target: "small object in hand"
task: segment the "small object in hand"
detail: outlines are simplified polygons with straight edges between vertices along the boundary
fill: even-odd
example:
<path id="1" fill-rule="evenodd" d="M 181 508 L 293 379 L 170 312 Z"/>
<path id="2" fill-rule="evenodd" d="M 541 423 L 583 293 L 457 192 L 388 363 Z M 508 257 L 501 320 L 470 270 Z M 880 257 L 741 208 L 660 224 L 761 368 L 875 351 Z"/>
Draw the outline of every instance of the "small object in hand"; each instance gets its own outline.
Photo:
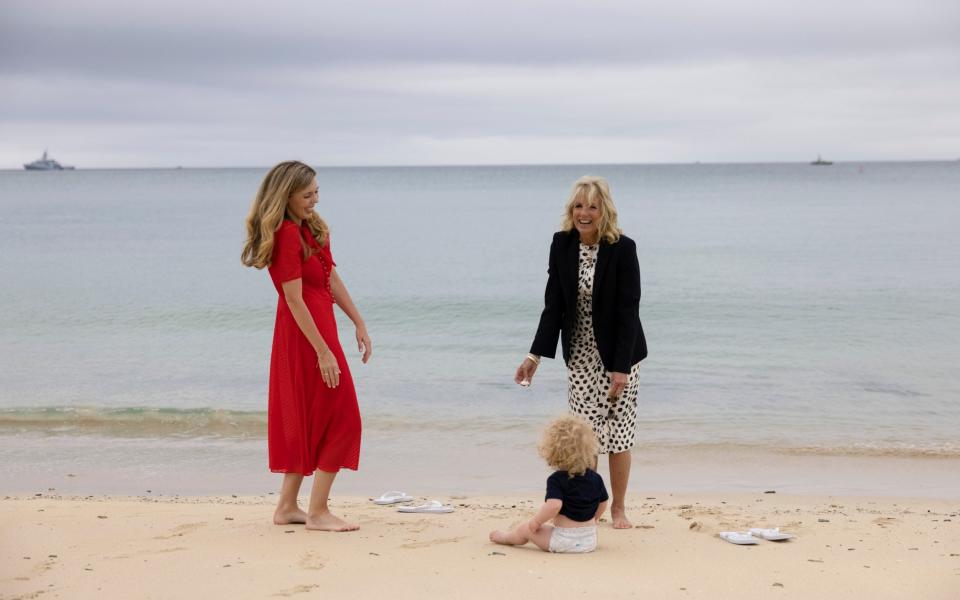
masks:
<path id="1" fill-rule="evenodd" d="M 524 379 L 520 381 L 519 385 L 523 387 L 529 387 L 531 384 L 530 380 L 526 379 Z"/>

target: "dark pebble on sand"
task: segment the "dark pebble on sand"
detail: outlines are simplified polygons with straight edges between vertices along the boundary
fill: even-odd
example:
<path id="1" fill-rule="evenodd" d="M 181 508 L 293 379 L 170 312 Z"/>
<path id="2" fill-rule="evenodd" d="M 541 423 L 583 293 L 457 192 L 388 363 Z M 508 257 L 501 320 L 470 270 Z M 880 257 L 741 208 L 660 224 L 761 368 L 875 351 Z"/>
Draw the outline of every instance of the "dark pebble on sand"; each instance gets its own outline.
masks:
<path id="1" fill-rule="evenodd" d="M 42 495 L 42 493 L 37 493 L 36 492 L 35 497 L 41 497 Z"/>
<path id="2" fill-rule="evenodd" d="M 295 530 L 285 530 L 284 533 L 295 533 Z"/>
<path id="3" fill-rule="evenodd" d="M 495 551 L 494 551 L 489 554 L 489 555 L 494 556 L 507 556 L 503 553 Z"/>
<path id="4" fill-rule="evenodd" d="M 230 517 L 225 517 L 224 520 L 226 520 L 231 521 L 235 519 L 231 517 Z"/>
<path id="5" fill-rule="evenodd" d="M 822 563 L 825 562 L 821 559 L 807 559 L 808 562 L 818 563 Z"/>
<path id="6" fill-rule="evenodd" d="M 105 515 L 97 515 L 97 518 L 100 519 L 106 519 L 109 517 Z"/>
<path id="7" fill-rule="evenodd" d="M 774 490 L 768 490 L 764 491 L 764 494 L 774 494 L 777 492 Z"/>
<path id="8" fill-rule="evenodd" d="M 819 518 L 818 517 L 818 522 L 822 523 L 826 523 L 830 522 L 829 519 Z"/>
<path id="9" fill-rule="evenodd" d="M 771 585 L 774 587 L 784 587 L 783 583 L 775 582 Z"/>
<path id="10" fill-rule="evenodd" d="M 373 552 L 369 552 L 369 555 L 374 556 L 381 556 L 377 553 Z"/>
<path id="11" fill-rule="evenodd" d="M 911 547 L 913 548 L 908 548 L 908 550 L 913 551 L 917 551 L 920 549 L 917 547 Z"/>
<path id="12" fill-rule="evenodd" d="M 232 567 L 231 566 L 231 564 L 225 564 L 221 567 L 224 568 Z"/>
<path id="13" fill-rule="evenodd" d="M 59 556 L 55 554 L 51 554 L 47 556 L 49 557 L 47 558 L 56 558 Z"/>

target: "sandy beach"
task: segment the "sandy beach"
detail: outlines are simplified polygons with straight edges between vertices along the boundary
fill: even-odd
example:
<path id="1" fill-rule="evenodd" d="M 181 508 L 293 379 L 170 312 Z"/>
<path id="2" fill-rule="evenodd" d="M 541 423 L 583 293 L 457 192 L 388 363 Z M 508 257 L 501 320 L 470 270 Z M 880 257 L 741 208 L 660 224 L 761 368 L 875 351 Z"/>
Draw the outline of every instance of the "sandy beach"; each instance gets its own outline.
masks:
<path id="1" fill-rule="evenodd" d="M 395 507 L 376 506 L 366 497 L 334 498 L 334 510 L 362 525 L 360 532 L 345 534 L 308 532 L 301 526 L 276 526 L 271 523 L 273 497 L 126 497 L 37 495 L 5 497 L 0 504 L 0 595 L 4 599 L 51 598 L 244 598 L 296 597 L 413 598 L 570 598 L 595 594 L 618 598 L 956 598 L 960 582 L 960 502 L 953 500 L 784 495 L 771 490 L 749 494 L 649 494 L 627 503 L 636 528 L 617 532 L 601 522 L 599 550 L 589 555 L 550 555 L 531 547 L 501 547 L 486 540 L 490 529 L 507 527 L 533 512 L 540 499 L 530 494 L 477 497 L 435 497 L 457 507 L 451 515 L 400 514 Z M 717 538 L 718 531 L 746 529 L 751 526 L 779 527 L 798 536 L 793 541 L 736 547 Z"/>

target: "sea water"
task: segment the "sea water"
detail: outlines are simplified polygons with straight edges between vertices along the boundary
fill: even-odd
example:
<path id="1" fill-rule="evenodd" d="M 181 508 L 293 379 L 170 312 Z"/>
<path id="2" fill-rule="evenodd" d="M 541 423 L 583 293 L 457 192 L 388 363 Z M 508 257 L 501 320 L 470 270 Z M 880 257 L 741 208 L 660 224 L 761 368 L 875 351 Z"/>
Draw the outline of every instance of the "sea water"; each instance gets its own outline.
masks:
<path id="1" fill-rule="evenodd" d="M 545 360 L 529 390 L 512 383 L 513 372 L 529 348 L 542 306 L 548 249 L 573 180 L 587 173 L 609 178 L 624 234 L 636 239 L 643 285 L 640 313 L 651 352 L 641 371 L 637 461 L 674 456 L 796 456 L 949 460 L 960 459 L 960 237 L 960 162 L 834 164 L 513 166 L 507 167 L 319 168 L 319 213 L 329 222 L 334 259 L 374 338 L 373 360 L 360 364 L 351 323 L 341 318 L 340 336 L 356 381 L 365 426 L 361 470 L 352 481 L 368 488 L 413 472 L 425 486 L 477 490 L 520 486 L 530 469 L 540 469 L 535 447 L 539 427 L 567 408 L 563 362 Z M 265 413 L 269 356 L 277 295 L 266 273 L 239 264 L 246 213 L 266 168 L 245 169 L 102 170 L 63 172 L 0 172 L 0 457 L 6 472 L 0 491 L 23 491 L 44 476 L 59 478 L 61 489 L 135 492 L 152 472 L 174 490 L 211 492 L 230 483 L 246 490 L 277 483 L 266 474 Z"/>

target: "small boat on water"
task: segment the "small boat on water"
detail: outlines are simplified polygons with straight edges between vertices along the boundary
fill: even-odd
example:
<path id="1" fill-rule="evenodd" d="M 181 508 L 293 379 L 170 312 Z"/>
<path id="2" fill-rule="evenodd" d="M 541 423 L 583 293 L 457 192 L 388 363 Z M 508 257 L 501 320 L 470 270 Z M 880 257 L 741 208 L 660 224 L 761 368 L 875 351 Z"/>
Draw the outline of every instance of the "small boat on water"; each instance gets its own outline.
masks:
<path id="1" fill-rule="evenodd" d="M 48 157 L 47 151 L 45 150 L 41 158 L 30 163 L 23 164 L 26 170 L 48 171 L 63 170 L 73 170 L 74 166 L 66 166 L 62 165 L 57 161 Z"/>
<path id="2" fill-rule="evenodd" d="M 822 159 L 820 155 L 818 155 L 817 160 L 810 163 L 811 165 L 820 166 L 828 166 L 833 164 L 833 162 L 831 161 L 827 161 Z"/>

